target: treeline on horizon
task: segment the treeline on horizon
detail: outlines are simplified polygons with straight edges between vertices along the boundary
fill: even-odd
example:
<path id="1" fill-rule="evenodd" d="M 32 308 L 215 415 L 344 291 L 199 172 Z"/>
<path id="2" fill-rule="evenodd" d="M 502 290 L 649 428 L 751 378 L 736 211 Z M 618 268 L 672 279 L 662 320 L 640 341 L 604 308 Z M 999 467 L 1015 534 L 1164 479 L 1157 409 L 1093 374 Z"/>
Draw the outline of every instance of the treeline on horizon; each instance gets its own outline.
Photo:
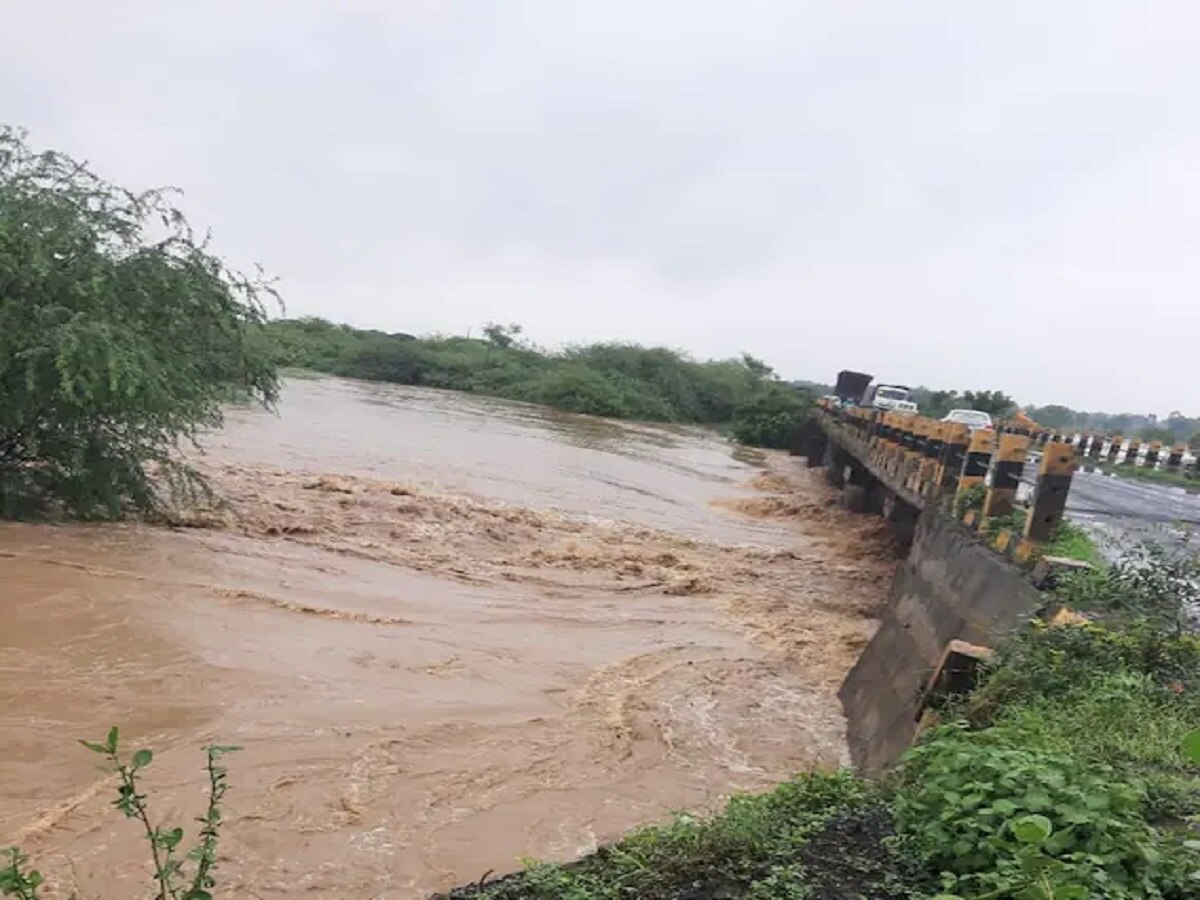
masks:
<path id="1" fill-rule="evenodd" d="M 480 338 L 440 335 L 423 337 L 356 328 L 315 317 L 272 320 L 267 327 L 276 364 L 351 377 L 488 394 L 589 414 L 642 420 L 728 426 L 733 436 L 743 443 L 774 447 L 788 446 L 790 428 L 801 418 L 812 397 L 831 391 L 827 384 L 809 381 L 781 382 L 770 367 L 746 353 L 739 359 L 699 362 L 674 349 L 605 342 L 548 351 L 523 341 L 520 326 L 487 324 Z M 1044 427 L 1061 430 L 1118 434 L 1200 448 L 1200 420 L 1173 411 L 1165 420 L 1143 414 L 1078 411 L 1061 404 L 1022 407 L 1027 415 Z M 1001 390 L 937 390 L 919 385 L 912 393 L 923 414 L 937 418 L 956 408 L 980 409 L 998 418 L 1010 416 L 1020 407 L 1015 399 Z"/>
<path id="2" fill-rule="evenodd" d="M 520 326 L 488 323 L 480 338 L 436 335 L 424 337 L 360 329 L 314 317 L 273 320 L 266 325 L 273 362 L 282 367 L 302 368 L 341 376 L 478 393 L 544 405 L 571 412 L 646 421 L 701 424 L 721 427 L 742 444 L 787 448 L 796 425 L 802 420 L 812 399 L 812 393 L 780 381 L 768 365 L 746 353 L 737 359 L 698 361 L 675 349 L 610 342 L 573 346 L 551 352 L 523 341 Z"/>

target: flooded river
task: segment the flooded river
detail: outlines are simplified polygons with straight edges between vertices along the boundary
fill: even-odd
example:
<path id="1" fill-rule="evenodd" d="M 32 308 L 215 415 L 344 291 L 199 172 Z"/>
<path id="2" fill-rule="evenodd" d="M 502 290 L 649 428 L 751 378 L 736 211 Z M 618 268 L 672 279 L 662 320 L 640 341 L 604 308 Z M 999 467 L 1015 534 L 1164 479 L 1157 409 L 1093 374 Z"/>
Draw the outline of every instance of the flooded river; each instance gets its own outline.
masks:
<path id="1" fill-rule="evenodd" d="M 326 379 L 288 381 L 278 415 L 238 408 L 197 457 L 223 502 L 219 508 L 182 512 L 174 526 L 0 526 L 0 846 L 20 842 L 63 892 L 106 898 L 141 896 L 148 866 L 134 826 L 110 809 L 113 785 L 75 738 L 98 738 L 114 723 L 129 743 L 158 751 L 146 777 L 155 816 L 191 829 L 202 799 L 204 743 L 236 743 L 219 879 L 237 897 L 411 898 L 517 866 L 520 856 L 567 859 L 674 809 L 709 809 L 735 790 L 762 788 L 796 771 L 845 761 L 837 685 L 870 632 L 894 562 L 877 519 L 856 518 L 834 506 L 832 491 L 785 456 L 736 457 L 727 443 L 700 430 L 624 425 L 458 394 Z"/>

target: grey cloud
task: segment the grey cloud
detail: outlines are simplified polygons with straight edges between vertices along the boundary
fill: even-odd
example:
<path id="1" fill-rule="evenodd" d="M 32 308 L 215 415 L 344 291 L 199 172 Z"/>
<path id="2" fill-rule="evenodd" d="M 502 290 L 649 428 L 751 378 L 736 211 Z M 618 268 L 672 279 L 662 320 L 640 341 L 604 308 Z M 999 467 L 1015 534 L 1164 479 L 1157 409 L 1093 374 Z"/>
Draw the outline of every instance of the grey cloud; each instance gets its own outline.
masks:
<path id="1" fill-rule="evenodd" d="M 1191 111 L 1200 83 L 1200 12 L 1188 3 L 834 3 L 319 2 L 91 3 L 59 1 L 0 10 L 0 109 L 41 143 L 70 151 L 131 186 L 171 182 L 186 188 L 188 210 L 236 263 L 258 260 L 280 275 L 290 313 L 313 313 L 391 329 L 464 331 L 488 318 L 520 321 L 543 343 L 615 338 L 667 342 L 707 356 L 753 350 L 790 375 L 821 378 L 848 364 L 933 385 L 1004 387 L 1030 401 L 1140 410 L 1191 409 L 1200 308 L 1191 297 L 1200 269 L 1192 247 L 1200 227 L 1200 127 Z"/>

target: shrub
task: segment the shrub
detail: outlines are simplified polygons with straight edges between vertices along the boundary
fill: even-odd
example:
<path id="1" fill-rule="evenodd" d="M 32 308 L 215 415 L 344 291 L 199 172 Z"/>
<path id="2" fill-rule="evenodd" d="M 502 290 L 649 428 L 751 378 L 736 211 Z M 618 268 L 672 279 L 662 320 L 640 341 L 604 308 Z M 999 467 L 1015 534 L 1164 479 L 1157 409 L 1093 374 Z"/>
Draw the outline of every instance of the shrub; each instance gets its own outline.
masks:
<path id="1" fill-rule="evenodd" d="M 1110 619 L 1144 619 L 1158 628 L 1180 635 L 1195 619 L 1195 603 L 1200 597 L 1200 557 L 1187 547 L 1172 549 L 1150 543 L 1142 543 L 1134 546 L 1113 565 L 1100 571 L 1071 575 L 1064 578 L 1056 591 L 1061 600 L 1075 608 L 1100 612 Z"/>
<path id="2" fill-rule="evenodd" d="M 55 152 L 33 153 L 17 131 L 0 129 L 0 515 L 12 517 L 60 510 L 86 519 L 154 508 L 162 485 L 181 490 L 198 486 L 198 477 L 172 453 L 178 441 L 221 422 L 221 403 L 240 392 L 270 403 L 276 392 L 274 365 L 256 349 L 264 314 L 260 299 L 272 291 L 267 283 L 233 273 L 199 241 L 163 190 L 133 194 L 102 180 L 81 163 Z M 164 479 L 151 478 L 150 467 L 162 472 Z"/>
<path id="3" fill-rule="evenodd" d="M 1041 699 L 1057 700 L 1097 679 L 1122 672 L 1148 676 L 1156 685 L 1183 688 L 1190 696 L 1200 692 L 1200 636 L 1192 634 L 1172 635 L 1161 632 L 1153 622 L 1144 620 L 1125 623 L 1119 630 L 1097 623 L 1075 626 L 1051 626 L 1036 620 L 1001 644 L 986 677 L 968 705 L 967 715 L 974 724 L 990 724 L 1005 706 Z"/>
<path id="4" fill-rule="evenodd" d="M 1086 886 L 1092 897 L 1153 898 L 1176 896 L 1189 871 L 1182 853 L 1165 841 L 1144 819 L 1145 791 L 1140 785 L 1122 780 L 1107 765 L 1082 766 L 1071 756 L 1009 744 L 1001 731 L 969 732 L 956 726 L 940 729 L 906 755 L 894 807 L 898 833 L 906 846 L 942 875 L 945 888 L 970 896 L 1017 896 L 1030 883 L 1024 839 L 1013 823 L 1032 816 L 1044 818 L 1050 828 L 1039 852 L 1054 863 L 1051 886 Z"/>
<path id="5" fill-rule="evenodd" d="M 796 430 L 807 416 L 811 398 L 807 394 L 788 385 L 776 382 L 764 382 L 755 389 L 748 399 L 736 408 L 731 433 L 735 440 L 744 444 L 781 449 L 790 448 Z"/>

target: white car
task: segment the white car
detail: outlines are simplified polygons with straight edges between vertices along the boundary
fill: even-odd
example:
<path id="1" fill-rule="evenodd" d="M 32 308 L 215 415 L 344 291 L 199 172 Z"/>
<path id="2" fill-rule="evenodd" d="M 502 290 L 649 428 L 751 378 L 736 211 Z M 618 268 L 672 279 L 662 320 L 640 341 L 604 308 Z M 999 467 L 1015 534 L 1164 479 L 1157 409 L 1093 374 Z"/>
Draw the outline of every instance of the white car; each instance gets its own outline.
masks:
<path id="1" fill-rule="evenodd" d="M 994 426 L 991 416 L 985 412 L 968 409 L 953 409 L 941 421 L 949 423 L 966 424 L 971 432 L 979 430 L 992 430 Z"/>

